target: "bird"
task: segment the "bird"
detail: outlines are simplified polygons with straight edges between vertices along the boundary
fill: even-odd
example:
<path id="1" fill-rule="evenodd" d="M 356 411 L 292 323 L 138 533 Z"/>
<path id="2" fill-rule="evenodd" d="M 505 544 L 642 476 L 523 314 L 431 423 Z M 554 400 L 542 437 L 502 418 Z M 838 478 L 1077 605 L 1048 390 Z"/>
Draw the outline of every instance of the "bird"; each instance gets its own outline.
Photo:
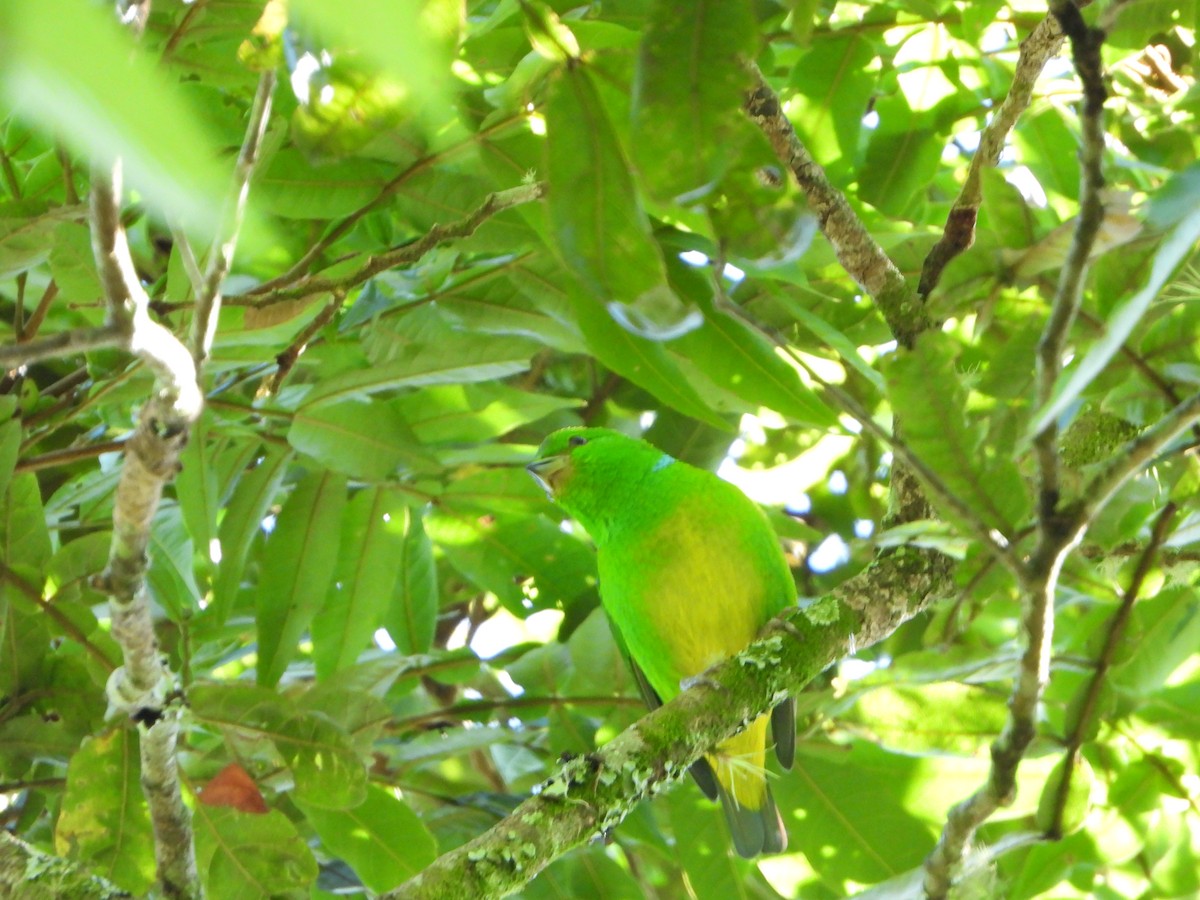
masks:
<path id="1" fill-rule="evenodd" d="M 607 428 L 574 426 L 550 433 L 527 468 L 554 502 L 584 528 L 596 547 L 600 597 L 617 642 L 625 650 L 638 688 L 651 710 L 674 697 L 709 668 L 743 650 L 771 618 L 796 602 L 795 585 L 781 545 L 763 511 L 733 484 L 667 454 L 647 442 Z M 736 851 L 745 858 L 786 850 L 787 832 L 766 780 L 767 715 L 762 715 L 693 764 L 692 776 L 709 799 L 720 800 Z M 769 717 L 777 758 L 784 769 L 791 769 L 795 753 L 795 700 L 789 697 L 774 707 Z"/>

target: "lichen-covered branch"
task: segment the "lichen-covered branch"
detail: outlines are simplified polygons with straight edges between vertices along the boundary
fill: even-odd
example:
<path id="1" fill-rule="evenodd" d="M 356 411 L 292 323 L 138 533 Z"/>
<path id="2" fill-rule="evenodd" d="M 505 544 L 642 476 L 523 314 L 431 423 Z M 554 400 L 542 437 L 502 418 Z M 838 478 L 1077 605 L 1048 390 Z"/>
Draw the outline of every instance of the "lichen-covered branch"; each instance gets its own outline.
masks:
<path id="1" fill-rule="evenodd" d="M 923 307 L 898 268 L 867 230 L 842 193 L 829 182 L 823 170 L 800 140 L 783 110 L 779 99 L 752 62 L 745 65 L 755 81 L 744 105 L 747 114 L 765 135 L 781 162 L 792 172 L 818 221 L 822 233 L 831 244 L 842 267 L 875 301 L 894 336 L 902 346 L 909 347 L 917 335 L 927 330 L 931 323 Z"/>
<path id="2" fill-rule="evenodd" d="M 436 224 L 419 238 L 378 255 L 369 257 L 358 269 L 348 275 L 336 278 L 309 278 L 301 280 L 294 288 L 265 290 L 261 287 L 253 290 L 247 304 L 258 308 L 307 297 L 322 293 L 345 292 L 362 284 L 375 275 L 397 266 L 415 263 L 432 250 L 446 241 L 468 237 L 493 216 L 513 207 L 541 199 L 545 193 L 544 183 L 534 182 L 488 195 L 482 203 L 464 218 L 446 225 Z"/>
<path id="3" fill-rule="evenodd" d="M 210 350 L 215 334 L 221 301 L 220 287 L 228 273 L 232 263 L 244 215 L 250 182 L 257 163 L 270 114 L 272 97 L 276 81 L 274 70 L 262 71 L 251 107 L 248 125 L 235 167 L 232 190 L 226 199 L 218 232 L 214 237 L 200 284 L 195 297 L 195 311 L 189 343 L 192 355 L 198 366 L 202 365 Z"/>
<path id="4" fill-rule="evenodd" d="M 134 435 L 129 439 L 114 502 L 112 543 L 107 567 L 95 582 L 108 595 L 113 636 L 121 647 L 125 663 L 110 676 L 107 690 L 111 711 L 122 712 L 138 721 L 142 785 L 154 826 L 157 869 L 162 891 L 167 898 L 192 898 L 200 896 L 189 810 L 183 802 L 177 770 L 178 701 L 171 702 L 175 684 L 160 656 L 146 583 L 151 526 L 166 483 L 174 476 L 192 424 L 201 411 L 202 398 L 191 353 L 172 333 L 149 317 L 148 298 L 137 277 L 120 217 L 120 163 L 111 172 L 95 171 L 92 181 L 91 214 L 92 245 L 106 297 L 109 323 L 125 337 L 127 347 L 145 361 L 157 377 L 154 394 L 142 408 Z"/>
<path id="5" fill-rule="evenodd" d="M 928 253 L 923 264 L 918 293 L 924 299 L 932 292 L 949 262 L 973 244 L 978 213 L 982 200 L 982 170 L 997 164 L 1006 139 L 1020 116 L 1029 105 L 1035 83 L 1046 63 L 1058 53 L 1064 41 L 1064 35 L 1056 17 L 1049 14 L 1021 43 L 1012 83 L 1008 93 L 981 133 L 978 146 L 970 162 L 963 186 L 951 209 L 941 238 Z"/>
<path id="6" fill-rule="evenodd" d="M 776 619 L 750 648 L 707 673 L 704 679 L 633 725 L 598 751 L 568 760 L 540 791 L 488 831 L 442 857 L 386 897 L 392 900 L 459 900 L 464 897 L 486 900 L 515 892 L 558 856 L 616 826 L 636 805 L 682 775 L 701 754 L 790 693 L 794 693 L 853 646 L 862 647 L 884 638 L 902 623 L 954 590 L 950 560 L 932 551 L 904 551 L 884 556 L 825 597 Z"/>
<path id="7" fill-rule="evenodd" d="M 31 900 L 132 900 L 133 895 L 121 890 L 110 882 L 89 873 L 86 868 L 70 861 L 43 853 L 5 830 L 0 828 L 0 896 Z"/>

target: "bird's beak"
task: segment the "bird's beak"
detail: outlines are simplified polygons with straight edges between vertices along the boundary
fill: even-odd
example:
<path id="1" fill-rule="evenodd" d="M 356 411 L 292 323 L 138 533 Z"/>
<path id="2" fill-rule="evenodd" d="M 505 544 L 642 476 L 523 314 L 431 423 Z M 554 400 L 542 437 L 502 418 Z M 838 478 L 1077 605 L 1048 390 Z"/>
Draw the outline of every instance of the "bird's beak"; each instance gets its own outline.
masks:
<path id="1" fill-rule="evenodd" d="M 549 499 L 553 500 L 557 489 L 561 487 L 561 483 L 570 461 L 567 456 L 557 455 L 534 461 L 527 465 L 526 469 L 530 474 L 544 489 Z"/>

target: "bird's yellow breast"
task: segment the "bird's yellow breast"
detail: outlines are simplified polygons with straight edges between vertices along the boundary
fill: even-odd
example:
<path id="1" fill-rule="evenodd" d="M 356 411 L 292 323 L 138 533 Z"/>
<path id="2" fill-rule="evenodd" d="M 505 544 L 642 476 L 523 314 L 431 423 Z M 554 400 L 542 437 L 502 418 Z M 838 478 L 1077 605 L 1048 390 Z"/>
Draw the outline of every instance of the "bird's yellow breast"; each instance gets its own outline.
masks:
<path id="1" fill-rule="evenodd" d="M 679 692 L 679 681 L 697 674 L 748 646 L 767 619 L 766 586 L 760 567 L 755 565 L 743 532 L 712 508 L 705 508 L 702 498 L 698 503 L 682 504 L 637 540 L 602 550 L 600 557 L 601 592 L 611 617 L 618 623 L 629 651 L 664 701 Z"/>

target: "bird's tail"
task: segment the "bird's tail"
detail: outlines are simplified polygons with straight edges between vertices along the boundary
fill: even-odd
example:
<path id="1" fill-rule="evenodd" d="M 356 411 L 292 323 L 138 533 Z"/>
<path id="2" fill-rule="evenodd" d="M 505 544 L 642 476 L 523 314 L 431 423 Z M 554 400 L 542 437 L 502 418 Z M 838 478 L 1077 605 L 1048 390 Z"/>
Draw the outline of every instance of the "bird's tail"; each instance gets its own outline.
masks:
<path id="1" fill-rule="evenodd" d="M 741 732 L 718 746 L 715 753 L 706 758 L 715 776 L 718 795 L 737 851 L 742 857 L 751 858 L 763 853 L 780 853 L 787 847 L 787 834 L 766 780 L 765 758 L 768 716 L 762 716 Z"/>

